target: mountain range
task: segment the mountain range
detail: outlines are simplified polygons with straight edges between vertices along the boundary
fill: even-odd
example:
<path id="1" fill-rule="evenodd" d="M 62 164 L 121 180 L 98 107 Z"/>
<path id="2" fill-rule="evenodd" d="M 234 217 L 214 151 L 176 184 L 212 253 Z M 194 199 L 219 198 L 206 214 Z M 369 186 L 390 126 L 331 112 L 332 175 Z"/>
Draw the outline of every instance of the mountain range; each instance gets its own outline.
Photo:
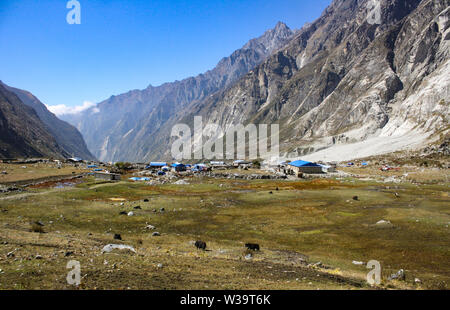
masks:
<path id="1" fill-rule="evenodd" d="M 160 130 L 169 120 L 177 115 L 181 118 L 183 109 L 195 102 L 201 102 L 218 91 L 230 87 L 243 76 L 279 49 L 285 46 L 292 38 L 295 32 L 290 29 L 283 23 L 279 22 L 274 28 L 264 33 L 261 37 L 251 40 L 242 47 L 220 61 L 214 69 L 200 75 L 171 83 L 167 83 L 157 87 L 150 86 L 143 90 L 135 90 L 117 96 L 113 96 L 80 114 L 63 116 L 61 117 L 76 126 L 82 133 L 89 148 L 96 157 L 103 161 L 142 161 L 157 157 L 154 136 L 160 134 Z"/>
<path id="2" fill-rule="evenodd" d="M 292 30 L 282 22 L 222 60 L 211 70 L 194 77 L 113 96 L 80 113 L 63 115 L 62 119 L 72 124 L 76 129 L 52 115 L 39 100 L 27 92 L 1 85 L 2 117 L 1 129 L 9 138 L 1 140 L 2 156 L 10 156 L 22 152 L 28 154 L 72 154 L 88 159 L 95 157 L 102 161 L 122 161 L 143 162 L 153 160 L 171 160 L 171 129 L 175 124 L 184 123 L 193 127 L 194 116 L 203 116 L 203 123 L 218 124 L 224 131 L 237 124 L 280 124 L 280 149 L 284 158 L 313 160 L 338 161 L 408 149 L 415 149 L 449 138 L 450 51 L 450 0 L 334 0 L 318 19 L 297 30 Z M 18 128 L 21 121 L 27 124 L 26 128 Z M 18 140 L 26 144 L 21 150 Z M 39 145 L 32 143 L 37 136 Z"/>
<path id="3" fill-rule="evenodd" d="M 47 109 L 45 105 L 29 92 L 21 89 L 11 87 L 0 81 L 0 117 L 1 121 L 0 150 L 0 157 L 4 158 L 27 157 L 53 157 L 57 158 L 80 157 L 84 159 L 91 160 L 96 158 L 89 152 L 81 134 L 75 127 L 59 119 Z"/>
<path id="4" fill-rule="evenodd" d="M 371 21 L 370 0 L 335 0 L 315 22 L 306 25 L 298 31 L 291 31 L 283 22 L 221 61 L 214 69 L 196 77 L 111 97 L 79 115 L 66 118 L 80 130 L 93 154 L 103 161 L 144 161 L 160 159 L 170 159 L 171 127 L 178 123 L 192 124 L 193 116 L 202 116 L 205 123 L 216 123 L 225 130 L 238 123 L 247 124 L 252 123 L 279 124 L 281 132 L 281 149 L 284 157 L 335 160 L 365 156 L 408 148 L 415 148 L 439 139 L 448 134 L 449 62 L 449 0 L 380 0 L 379 23 Z"/>

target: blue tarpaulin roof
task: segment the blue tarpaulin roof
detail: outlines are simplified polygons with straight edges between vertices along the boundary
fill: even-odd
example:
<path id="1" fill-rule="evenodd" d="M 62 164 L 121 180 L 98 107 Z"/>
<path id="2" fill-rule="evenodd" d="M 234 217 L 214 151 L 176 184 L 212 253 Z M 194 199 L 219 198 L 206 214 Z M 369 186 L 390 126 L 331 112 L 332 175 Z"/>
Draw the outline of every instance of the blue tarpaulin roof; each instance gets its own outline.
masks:
<path id="1" fill-rule="evenodd" d="M 320 167 L 320 165 L 315 163 L 310 162 L 301 160 L 300 160 L 289 163 L 288 165 L 296 167 Z"/>
<path id="2" fill-rule="evenodd" d="M 151 179 L 147 177 L 140 177 L 142 178 L 137 177 L 128 178 L 131 179 L 129 180 L 138 181 L 150 181 Z"/>
<path id="3" fill-rule="evenodd" d="M 167 163 L 163 162 L 152 162 L 147 166 L 152 167 L 160 167 L 167 166 Z"/>
<path id="4" fill-rule="evenodd" d="M 170 166 L 175 167 L 182 167 L 186 165 L 179 163 L 175 163 Z"/>

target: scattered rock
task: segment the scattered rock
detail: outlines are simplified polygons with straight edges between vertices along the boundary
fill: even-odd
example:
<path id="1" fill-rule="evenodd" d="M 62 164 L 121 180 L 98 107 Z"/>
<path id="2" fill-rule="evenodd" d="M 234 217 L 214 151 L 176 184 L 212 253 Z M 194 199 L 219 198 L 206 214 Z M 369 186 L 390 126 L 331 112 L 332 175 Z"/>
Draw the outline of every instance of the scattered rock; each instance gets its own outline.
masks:
<path id="1" fill-rule="evenodd" d="M 405 277 L 405 273 L 403 269 L 401 269 L 396 273 L 391 275 L 388 279 L 391 280 L 400 280 L 404 281 L 406 276 Z"/>
<path id="2" fill-rule="evenodd" d="M 352 264 L 357 265 L 364 265 L 364 262 L 358 261 L 353 261 Z"/>
<path id="3" fill-rule="evenodd" d="M 114 234 L 114 239 L 117 240 L 122 240 L 122 238 L 120 234 Z"/>
<path id="4" fill-rule="evenodd" d="M 152 236 L 160 236 L 162 235 L 158 232 L 154 232 L 153 231 Z"/>
<path id="5" fill-rule="evenodd" d="M 354 196 L 353 199 L 353 200 L 358 201 L 359 199 L 359 197 L 358 196 Z"/>
<path id="6" fill-rule="evenodd" d="M 252 258 L 252 254 L 247 254 L 245 257 L 246 260 L 251 260 Z"/>
<path id="7" fill-rule="evenodd" d="M 39 260 L 44 258 L 40 255 L 37 255 L 36 254 L 35 259 Z"/>
<path id="8" fill-rule="evenodd" d="M 420 284 L 421 282 L 422 281 L 418 278 L 415 278 L 414 282 L 417 284 Z"/>
<path id="9" fill-rule="evenodd" d="M 123 211 L 118 214 L 120 215 L 127 215 L 127 212 L 125 211 Z"/>
<path id="10" fill-rule="evenodd" d="M 165 212 L 165 208 L 160 208 L 159 212 L 160 210 L 160 213 L 164 213 Z"/>
<path id="11" fill-rule="evenodd" d="M 149 202 L 149 199 L 145 199 L 142 201 L 146 202 Z"/>
<path id="12" fill-rule="evenodd" d="M 319 267 L 319 268 L 323 266 L 322 262 L 318 262 L 314 264 L 313 265 L 313 266 L 318 267 Z"/>
<path id="13" fill-rule="evenodd" d="M 7 258 L 14 258 L 15 256 L 14 251 L 10 251 L 12 252 L 7 253 Z"/>
<path id="14" fill-rule="evenodd" d="M 163 264 L 159 263 L 158 265 L 157 263 L 157 268 L 163 268 Z"/>
<path id="15" fill-rule="evenodd" d="M 68 251 L 64 253 L 66 254 L 63 256 L 68 257 L 74 254 L 74 252 L 72 251 Z"/>
<path id="16" fill-rule="evenodd" d="M 132 212 L 130 212 L 126 215 L 130 217 L 135 215 L 134 214 L 133 212 Z"/>
<path id="17" fill-rule="evenodd" d="M 157 228 L 155 226 L 151 225 L 147 225 L 145 228 L 145 229 L 150 230 L 154 230 Z"/>
<path id="18" fill-rule="evenodd" d="M 140 210 L 143 209 L 139 206 L 135 206 L 134 209 L 136 210 Z"/>

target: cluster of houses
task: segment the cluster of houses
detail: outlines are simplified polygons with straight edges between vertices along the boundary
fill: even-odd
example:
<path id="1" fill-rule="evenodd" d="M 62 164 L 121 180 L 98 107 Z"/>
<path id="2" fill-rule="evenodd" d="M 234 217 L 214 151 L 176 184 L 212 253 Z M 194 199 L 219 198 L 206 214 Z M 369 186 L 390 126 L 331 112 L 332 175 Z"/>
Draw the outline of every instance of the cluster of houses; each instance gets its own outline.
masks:
<path id="1" fill-rule="evenodd" d="M 178 172 L 182 172 L 186 171 L 197 172 L 215 170 L 236 169 L 234 168 L 246 169 L 251 168 L 255 165 L 251 162 L 243 160 L 238 160 L 228 163 L 221 161 L 212 161 L 207 164 L 202 163 L 194 165 L 178 163 L 169 164 L 165 162 L 152 162 L 144 168 L 151 170 L 161 175 L 163 175 L 169 171 Z M 281 172 L 287 175 L 293 175 L 300 176 L 303 174 L 322 174 L 336 171 L 336 164 L 326 165 L 326 164 L 310 162 L 301 160 L 290 162 L 282 162 L 274 167 L 277 172 Z"/>
<path id="2" fill-rule="evenodd" d="M 242 160 L 238 160 L 231 163 L 227 163 L 223 161 L 212 161 L 207 164 L 203 163 L 191 164 L 175 163 L 169 164 L 165 162 L 152 162 L 144 168 L 147 170 L 150 170 L 162 175 L 170 171 L 175 172 L 182 172 L 187 171 L 196 172 L 209 171 L 213 169 L 219 170 L 221 169 L 225 169 L 240 168 L 244 169 L 252 167 L 252 163 L 247 161 Z"/>
<path id="3" fill-rule="evenodd" d="M 146 170 L 157 176 L 164 176 L 170 172 L 177 173 L 190 172 L 194 173 L 205 172 L 214 170 L 241 169 L 248 169 L 254 167 L 256 165 L 249 161 L 241 160 L 237 160 L 232 162 L 218 161 L 212 161 L 208 163 L 186 164 L 177 162 L 173 163 L 163 162 L 152 162 L 144 165 L 140 164 L 133 168 L 142 170 Z M 288 161 L 279 163 L 274 166 L 264 166 L 263 168 L 270 168 L 276 172 L 294 176 L 301 177 L 305 174 L 322 174 L 336 171 L 336 164 L 329 165 L 300 160 L 290 162 Z M 96 164 L 92 163 L 87 165 L 87 168 L 92 169 L 91 174 L 100 179 L 113 180 L 120 180 L 121 178 L 120 174 L 111 173 L 106 170 L 100 169 Z M 147 181 L 142 178 L 135 177 L 137 181 Z M 260 168 L 259 163 L 255 168 Z"/>

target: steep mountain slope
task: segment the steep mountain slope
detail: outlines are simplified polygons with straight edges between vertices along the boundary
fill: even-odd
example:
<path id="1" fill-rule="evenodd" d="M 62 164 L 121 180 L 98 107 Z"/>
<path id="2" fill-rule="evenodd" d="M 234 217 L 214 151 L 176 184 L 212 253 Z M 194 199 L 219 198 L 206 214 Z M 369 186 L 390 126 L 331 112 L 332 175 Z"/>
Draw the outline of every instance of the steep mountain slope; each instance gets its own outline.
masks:
<path id="1" fill-rule="evenodd" d="M 150 86 L 144 90 L 134 90 L 118 96 L 114 96 L 79 115 L 66 115 L 61 117 L 77 127 L 82 133 L 91 152 L 100 159 L 106 161 L 116 161 L 120 160 L 139 161 L 149 157 L 152 152 L 153 135 L 163 126 L 169 118 L 178 113 L 185 106 L 195 101 L 200 101 L 216 91 L 227 88 L 278 49 L 286 45 L 295 33 L 282 23 L 278 23 L 275 28 L 268 31 L 258 38 L 250 41 L 242 48 L 236 51 L 230 56 L 222 59 L 214 69 L 203 74 L 172 83 L 167 83 L 157 87 Z"/>
<path id="2" fill-rule="evenodd" d="M 39 118 L 35 111 L 30 107 L 21 102 L 19 98 L 13 93 L 8 90 L 0 83 L 0 158 L 31 157 L 49 157 L 62 158 L 68 155 L 57 143 L 53 137 L 48 131 L 46 126 Z"/>
<path id="3" fill-rule="evenodd" d="M 170 157 L 170 128 L 173 124 L 182 122 L 192 125 L 193 116 L 202 115 L 204 123 L 218 123 L 225 130 L 237 123 L 279 123 L 281 131 L 281 149 L 292 157 L 308 155 L 310 159 L 336 160 L 393 151 L 410 146 L 415 147 L 448 133 L 450 73 L 449 53 L 450 25 L 448 20 L 450 0 L 381 0 L 381 24 L 369 22 L 369 0 L 334 0 L 318 20 L 300 30 L 288 45 L 274 54 L 231 87 L 217 93 L 200 102 L 194 102 L 165 124 L 154 138 L 153 157 Z"/>
<path id="4" fill-rule="evenodd" d="M 47 109 L 45 105 L 41 102 L 32 94 L 26 91 L 8 86 L 0 81 L 3 86 L 10 91 L 16 94 L 21 101 L 28 106 L 34 109 L 40 119 L 46 126 L 49 132 L 55 139 L 61 148 L 68 154 L 88 160 L 92 160 L 95 159 L 88 149 L 79 131 L 74 127 L 66 122 L 59 119 Z"/>

